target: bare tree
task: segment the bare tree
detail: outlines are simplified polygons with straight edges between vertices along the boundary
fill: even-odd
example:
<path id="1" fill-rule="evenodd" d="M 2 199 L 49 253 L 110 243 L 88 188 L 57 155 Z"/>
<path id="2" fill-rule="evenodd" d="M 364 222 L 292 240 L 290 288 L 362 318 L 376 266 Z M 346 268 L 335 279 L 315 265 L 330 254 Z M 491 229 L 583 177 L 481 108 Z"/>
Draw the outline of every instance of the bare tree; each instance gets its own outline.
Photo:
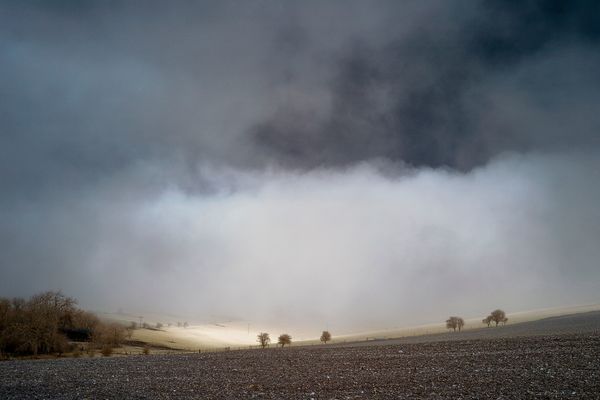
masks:
<path id="1" fill-rule="evenodd" d="M 71 350 L 73 346 L 70 342 L 94 342 L 87 346 L 93 350 L 97 344 L 108 344 L 117 347 L 124 339 L 124 326 L 116 324 L 111 325 L 103 323 L 94 315 L 76 307 L 76 301 L 60 292 L 46 292 L 33 296 L 29 300 L 19 299 L 10 300 L 0 299 L 0 353 L 13 354 L 29 354 L 33 355 L 55 353 L 60 355 Z"/>
<path id="2" fill-rule="evenodd" d="M 496 309 L 490 314 L 491 320 L 491 321 L 495 322 L 495 327 L 496 325 L 497 327 L 500 322 L 504 322 L 504 323 L 508 320 L 504 311 L 500 309 Z"/>
<path id="3" fill-rule="evenodd" d="M 453 318 L 455 317 L 450 317 L 450 318 L 446 320 L 446 327 L 447 329 L 451 329 L 456 330 L 456 323 L 454 319 Z"/>
<path id="4" fill-rule="evenodd" d="M 257 335 L 257 340 L 261 347 L 264 348 L 268 346 L 271 340 L 268 333 L 264 332 L 262 332 Z"/>
<path id="5" fill-rule="evenodd" d="M 446 327 L 449 329 L 453 329 L 455 332 L 457 328 L 459 331 L 460 332 L 465 324 L 464 320 L 462 317 L 452 316 L 447 320 L 446 321 Z"/>
<path id="6" fill-rule="evenodd" d="M 282 348 L 286 345 L 291 345 L 292 339 L 292 337 L 288 334 L 284 334 L 281 334 L 278 339 L 278 344 L 280 344 Z"/>
<path id="7" fill-rule="evenodd" d="M 331 340 L 331 335 L 329 331 L 323 331 L 321 337 L 320 336 L 320 341 L 326 344 L 327 342 Z"/>
<path id="8" fill-rule="evenodd" d="M 481 323 L 487 324 L 488 328 L 489 327 L 492 321 L 492 319 L 491 315 L 489 315 L 481 321 L 483 322 Z"/>

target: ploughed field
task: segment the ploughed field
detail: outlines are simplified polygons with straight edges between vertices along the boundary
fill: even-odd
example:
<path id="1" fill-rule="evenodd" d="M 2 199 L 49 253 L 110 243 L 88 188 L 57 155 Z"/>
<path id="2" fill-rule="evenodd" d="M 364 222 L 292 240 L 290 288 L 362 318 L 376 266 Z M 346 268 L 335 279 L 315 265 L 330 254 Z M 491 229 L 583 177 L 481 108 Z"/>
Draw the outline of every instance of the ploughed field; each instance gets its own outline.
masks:
<path id="1" fill-rule="evenodd" d="M 370 346 L 317 346 L 234 351 L 215 353 L 136 356 L 126 357 L 65 359 L 0 362 L 0 399 L 61 398 L 67 399 L 94 398 L 217 398 L 228 399 L 249 398 L 334 399 L 387 398 L 553 398 L 600 398 L 600 332 L 590 332 L 583 334 L 569 334 L 395 344 Z"/>

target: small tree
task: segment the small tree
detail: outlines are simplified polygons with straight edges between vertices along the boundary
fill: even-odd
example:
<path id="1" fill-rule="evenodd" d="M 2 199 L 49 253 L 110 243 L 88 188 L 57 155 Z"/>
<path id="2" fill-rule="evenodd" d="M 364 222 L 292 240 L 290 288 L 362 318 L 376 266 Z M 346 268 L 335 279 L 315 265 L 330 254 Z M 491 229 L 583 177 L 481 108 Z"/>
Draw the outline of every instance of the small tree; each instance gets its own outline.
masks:
<path id="1" fill-rule="evenodd" d="M 320 336 L 320 341 L 326 344 L 327 342 L 331 340 L 331 335 L 329 331 L 323 331 L 321 337 Z"/>
<path id="2" fill-rule="evenodd" d="M 280 344 L 282 348 L 286 345 L 291 345 L 292 339 L 292 337 L 288 334 L 284 334 L 281 334 L 278 339 L 278 344 Z"/>
<path id="3" fill-rule="evenodd" d="M 257 341 L 260 345 L 263 348 L 267 347 L 269 344 L 271 340 L 269 334 L 265 332 L 262 332 L 257 335 Z"/>
<path id="4" fill-rule="evenodd" d="M 485 324 L 489 327 L 492 321 L 492 319 L 491 315 L 489 315 L 481 321 Z"/>
<path id="5" fill-rule="evenodd" d="M 490 314 L 491 320 L 491 321 L 495 322 L 495 327 L 496 325 L 497 327 L 500 322 L 504 322 L 504 323 L 508 320 L 504 311 L 500 309 L 496 309 Z"/>
<path id="6" fill-rule="evenodd" d="M 456 323 L 454 319 L 454 317 L 450 317 L 450 318 L 446 320 L 446 327 L 447 329 L 451 329 L 456 330 Z"/>
<path id="7" fill-rule="evenodd" d="M 459 332 L 461 331 L 465 323 L 463 318 L 455 316 L 451 316 L 447 321 L 446 319 L 446 327 L 449 329 L 453 329 L 453 331 L 459 330 Z"/>

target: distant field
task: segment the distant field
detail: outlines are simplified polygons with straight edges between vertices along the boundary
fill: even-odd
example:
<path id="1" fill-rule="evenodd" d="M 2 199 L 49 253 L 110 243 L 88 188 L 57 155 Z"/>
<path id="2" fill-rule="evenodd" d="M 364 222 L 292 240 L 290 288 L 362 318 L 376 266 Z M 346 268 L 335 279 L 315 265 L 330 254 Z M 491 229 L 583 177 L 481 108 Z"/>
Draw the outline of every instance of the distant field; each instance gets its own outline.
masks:
<path id="1" fill-rule="evenodd" d="M 435 323 L 424 325 L 409 327 L 375 331 L 367 331 L 359 333 L 336 335 L 335 342 L 346 342 L 387 339 L 449 333 L 444 323 L 441 320 L 439 323 Z M 567 307 L 551 308 L 519 312 L 508 313 L 509 321 L 506 328 L 525 322 L 530 322 L 540 320 L 545 318 L 576 314 L 596 311 L 600 311 L 600 304 Z M 465 334 L 472 330 L 479 331 L 486 326 L 481 321 L 483 317 L 465 319 L 466 324 L 462 333 Z"/>
<path id="2" fill-rule="evenodd" d="M 270 332 L 273 340 L 277 334 L 283 332 L 280 328 L 257 324 L 253 324 L 249 330 L 246 322 L 232 321 L 209 324 L 193 324 L 186 328 L 172 326 L 163 328 L 159 330 L 139 329 L 134 331 L 132 340 L 149 343 L 150 345 L 175 349 L 196 351 L 202 349 L 242 348 L 256 345 L 256 334 L 260 331 Z M 333 332 L 333 343 L 338 343 L 408 337 L 448 333 L 443 322 L 425 325 L 393 329 L 346 334 L 338 332 Z M 600 305 L 586 305 L 582 306 L 555 308 L 512 313 L 508 313 L 509 322 L 505 328 L 509 328 L 519 323 L 534 321 L 549 317 L 596 311 L 600 311 Z M 463 335 L 473 330 L 480 331 L 484 326 L 481 322 L 481 318 L 467 319 Z M 295 345 L 319 344 L 318 337 L 304 339 L 291 330 Z M 101 314 L 103 318 L 125 322 L 134 321 L 136 317 L 116 314 Z M 154 315 L 149 317 L 156 321 L 166 321 L 174 317 Z"/>
<path id="3" fill-rule="evenodd" d="M 351 341 L 335 344 L 337 346 L 364 346 L 435 342 L 446 341 L 511 338 L 521 337 L 551 335 L 580 334 L 600 334 L 600 311 L 591 311 L 589 312 L 549 317 L 537 320 L 512 324 L 496 327 L 492 326 L 468 330 L 461 332 L 447 332 L 395 338 L 364 341 Z"/>

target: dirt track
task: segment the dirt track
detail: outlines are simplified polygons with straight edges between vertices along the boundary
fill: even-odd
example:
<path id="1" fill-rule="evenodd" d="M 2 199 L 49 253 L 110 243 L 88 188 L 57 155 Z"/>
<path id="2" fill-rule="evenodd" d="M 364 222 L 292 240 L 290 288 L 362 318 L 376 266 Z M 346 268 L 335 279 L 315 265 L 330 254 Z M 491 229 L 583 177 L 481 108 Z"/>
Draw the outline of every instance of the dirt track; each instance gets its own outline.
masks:
<path id="1" fill-rule="evenodd" d="M 153 356 L 135 356 L 124 358 L 67 359 L 39 361 L 13 361 L 0 363 L 0 399 L 46 398 L 242 398 L 347 399 L 370 398 L 505 398 L 600 398 L 600 333 L 597 334 L 544 336 L 478 340 L 352 347 L 324 347 L 234 351 L 221 353 Z"/>

